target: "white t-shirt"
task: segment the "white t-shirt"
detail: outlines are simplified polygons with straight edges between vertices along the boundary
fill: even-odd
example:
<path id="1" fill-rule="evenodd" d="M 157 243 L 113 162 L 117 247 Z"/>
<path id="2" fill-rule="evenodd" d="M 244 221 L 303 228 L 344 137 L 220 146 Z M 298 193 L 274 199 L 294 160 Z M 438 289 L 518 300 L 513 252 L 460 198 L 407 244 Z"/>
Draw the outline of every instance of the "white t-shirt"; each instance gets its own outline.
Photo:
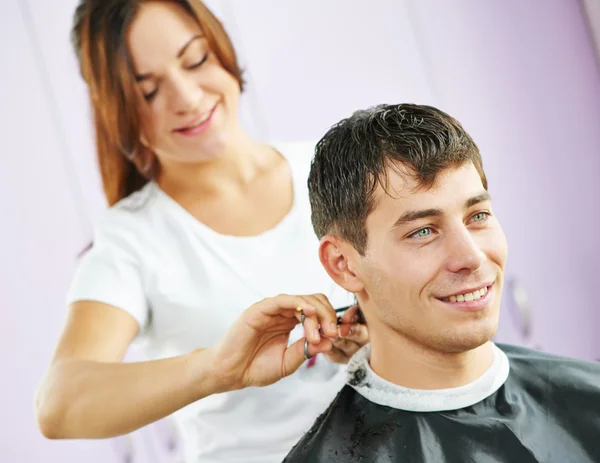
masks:
<path id="1" fill-rule="evenodd" d="M 80 300 L 94 300 L 115 306 L 129 313 L 139 322 L 140 332 L 135 343 L 142 347 L 146 358 L 155 359 L 180 355 L 199 347 L 211 347 L 246 308 L 264 298 L 283 293 L 296 295 L 325 293 L 336 308 L 352 304 L 352 297 L 330 279 L 318 260 L 318 241 L 311 227 L 307 183 L 313 144 L 279 144 L 274 147 L 286 157 L 290 165 L 294 186 L 294 201 L 291 210 L 277 226 L 257 236 L 241 237 L 222 235 L 202 224 L 152 182 L 106 211 L 97 224 L 93 247 L 82 259 L 76 271 L 68 296 L 68 303 Z M 198 401 L 172 415 L 185 445 L 186 462 L 224 463 L 229 462 L 260 463 L 280 462 L 329 404 L 344 384 L 345 367 L 330 363 L 320 354 L 314 366 L 308 367 L 306 362 L 297 373 L 271 386 L 217 394 Z M 299 325 L 292 333 L 291 342 L 304 336 Z"/>

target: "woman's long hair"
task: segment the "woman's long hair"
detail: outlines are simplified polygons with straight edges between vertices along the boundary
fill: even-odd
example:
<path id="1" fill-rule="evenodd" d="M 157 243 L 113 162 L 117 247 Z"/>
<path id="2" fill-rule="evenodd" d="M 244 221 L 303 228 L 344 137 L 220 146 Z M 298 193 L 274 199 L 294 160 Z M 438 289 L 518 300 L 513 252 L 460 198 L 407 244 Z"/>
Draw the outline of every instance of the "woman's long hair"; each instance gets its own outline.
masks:
<path id="1" fill-rule="evenodd" d="M 71 38 L 79 61 L 80 71 L 88 86 L 95 130 L 97 158 L 106 199 L 110 206 L 144 186 L 155 174 L 159 167 L 154 153 L 140 141 L 144 122 L 143 112 L 147 105 L 136 84 L 132 62 L 126 43 L 126 34 L 140 6 L 145 0 L 82 0 L 75 12 Z M 197 21 L 207 39 L 210 50 L 217 56 L 224 69 L 237 79 L 242 90 L 244 83 L 236 54 L 230 39 L 220 22 L 200 0 L 162 0 L 180 5 Z"/>

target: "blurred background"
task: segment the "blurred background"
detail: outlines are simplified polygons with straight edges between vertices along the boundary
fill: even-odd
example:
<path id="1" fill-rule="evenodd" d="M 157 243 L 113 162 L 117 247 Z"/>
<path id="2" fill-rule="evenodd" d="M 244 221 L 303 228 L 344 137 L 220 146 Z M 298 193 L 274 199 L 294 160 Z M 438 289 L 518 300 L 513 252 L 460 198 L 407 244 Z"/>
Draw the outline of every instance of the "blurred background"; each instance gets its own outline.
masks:
<path id="1" fill-rule="evenodd" d="M 600 360 L 600 315 L 595 287 L 600 284 L 600 180 L 600 0 L 207 0 L 230 34 L 246 70 L 247 90 L 243 98 L 243 120 L 258 139 L 290 141 L 318 140 L 333 123 L 359 109 L 382 103 L 412 102 L 437 106 L 460 120 L 481 149 L 495 207 L 508 238 L 510 254 L 500 327 L 496 340 L 590 360 Z M 49 442 L 38 432 L 33 413 L 33 395 L 51 356 L 66 313 L 64 298 L 79 253 L 92 238 L 92 224 L 105 205 L 96 165 L 87 94 L 68 38 L 76 0 L 2 0 L 0 23 L 0 134 L 3 145 L 0 156 L 0 283 L 2 331 L 0 338 L 0 397 L 4 417 L 0 432 L 0 463 L 40 462 L 85 463 L 173 463 L 178 461 L 177 440 L 166 420 L 125 437 L 101 441 Z"/>

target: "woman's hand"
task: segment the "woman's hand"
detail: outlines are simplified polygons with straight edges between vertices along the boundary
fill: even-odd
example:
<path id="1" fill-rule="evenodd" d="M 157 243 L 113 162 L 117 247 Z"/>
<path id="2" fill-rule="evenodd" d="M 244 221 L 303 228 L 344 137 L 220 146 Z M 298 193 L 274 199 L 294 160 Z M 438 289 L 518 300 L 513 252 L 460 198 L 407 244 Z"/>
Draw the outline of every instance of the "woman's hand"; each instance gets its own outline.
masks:
<path id="1" fill-rule="evenodd" d="M 213 367 L 212 369 L 224 391 L 238 389 L 250 386 L 267 386 L 295 372 L 305 360 L 304 349 L 304 341 L 308 338 L 308 352 L 310 356 L 320 353 L 328 353 L 334 348 L 332 340 L 338 337 L 337 319 L 335 311 L 324 295 L 295 296 L 287 295 L 280 295 L 273 298 L 268 298 L 248 308 L 233 324 L 222 339 L 214 346 L 210 348 Z M 302 314 L 305 314 L 304 327 L 307 336 L 288 346 L 289 337 L 291 332 L 301 319 Z"/>
<path id="2" fill-rule="evenodd" d="M 354 353 L 369 342 L 369 337 L 368 330 L 359 308 L 357 304 L 348 309 L 343 313 L 339 327 L 339 337 L 333 341 L 333 346 L 331 350 L 324 355 L 331 361 L 337 363 L 347 363 Z"/>

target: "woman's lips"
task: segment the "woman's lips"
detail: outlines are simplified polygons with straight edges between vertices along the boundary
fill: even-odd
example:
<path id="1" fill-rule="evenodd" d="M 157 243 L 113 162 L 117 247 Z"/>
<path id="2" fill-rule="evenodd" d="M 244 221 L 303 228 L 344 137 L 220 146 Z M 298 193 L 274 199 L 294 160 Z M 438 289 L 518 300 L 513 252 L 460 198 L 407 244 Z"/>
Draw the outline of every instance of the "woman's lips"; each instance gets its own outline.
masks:
<path id="1" fill-rule="evenodd" d="M 194 136 L 205 132 L 210 126 L 213 119 L 214 114 L 219 104 L 216 104 L 212 109 L 204 113 L 188 123 L 184 126 L 176 129 L 174 131 L 179 134 L 186 136 Z"/>

